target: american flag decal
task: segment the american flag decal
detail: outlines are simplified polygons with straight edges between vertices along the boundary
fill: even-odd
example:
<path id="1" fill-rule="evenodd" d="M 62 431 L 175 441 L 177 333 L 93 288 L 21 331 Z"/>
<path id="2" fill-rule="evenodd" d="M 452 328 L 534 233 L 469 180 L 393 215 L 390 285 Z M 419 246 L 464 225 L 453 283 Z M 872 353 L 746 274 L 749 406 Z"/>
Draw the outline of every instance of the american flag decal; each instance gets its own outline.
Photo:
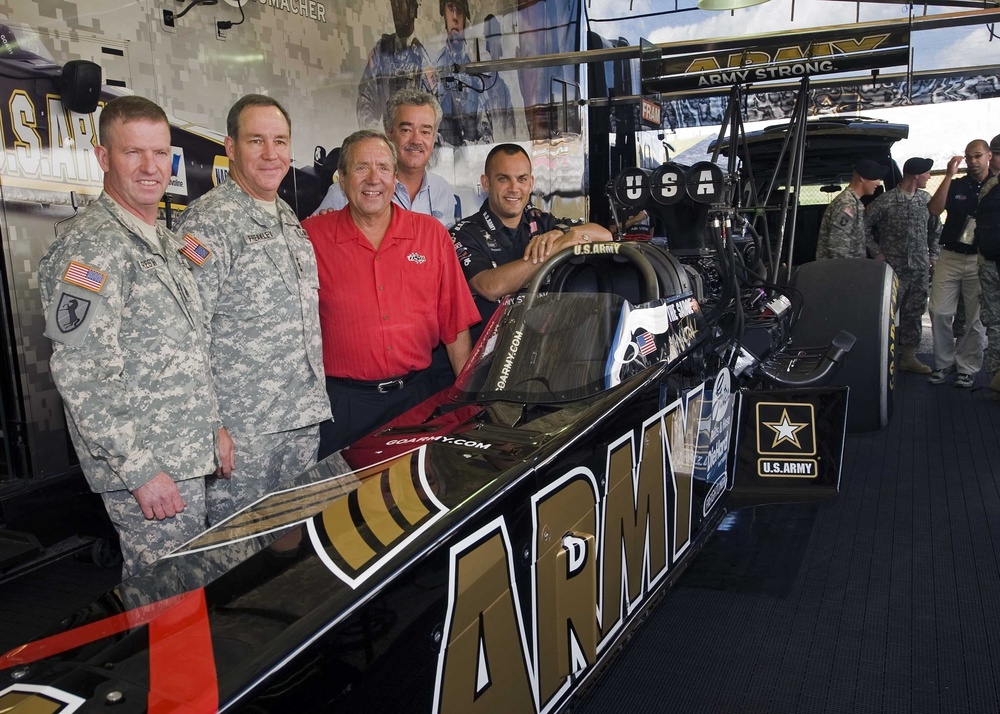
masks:
<path id="1" fill-rule="evenodd" d="M 641 354 L 645 356 L 655 352 L 656 348 L 656 344 L 652 335 L 648 332 L 642 331 L 637 336 L 637 343 Z"/>
<path id="2" fill-rule="evenodd" d="M 71 261 L 63 277 L 63 280 L 96 293 L 100 293 L 107 278 L 106 274 L 81 263 Z"/>
<path id="3" fill-rule="evenodd" d="M 184 246 L 180 252 L 197 265 L 202 266 L 212 253 L 195 238 L 189 234 L 183 235 Z"/>

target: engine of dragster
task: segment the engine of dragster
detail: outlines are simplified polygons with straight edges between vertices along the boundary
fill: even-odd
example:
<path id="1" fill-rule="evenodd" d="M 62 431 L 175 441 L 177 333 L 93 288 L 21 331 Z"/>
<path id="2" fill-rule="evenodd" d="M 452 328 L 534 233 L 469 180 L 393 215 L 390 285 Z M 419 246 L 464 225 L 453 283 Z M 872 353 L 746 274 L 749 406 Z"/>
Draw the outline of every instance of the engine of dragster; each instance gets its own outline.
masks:
<path id="1" fill-rule="evenodd" d="M 550 293 L 587 292 L 619 294 L 634 306 L 694 298 L 699 309 L 701 338 L 694 344 L 667 353 L 669 360 L 684 363 L 684 369 L 710 371 L 727 364 L 745 385 L 755 387 L 800 388 L 826 385 L 855 343 L 854 336 L 842 330 L 828 345 L 789 348 L 802 307 L 802 299 L 796 288 L 769 282 L 763 258 L 766 247 L 749 222 L 726 202 L 727 175 L 714 163 L 702 162 L 689 168 L 669 163 L 652 172 L 636 168 L 625 169 L 609 185 L 608 196 L 616 219 L 645 210 L 653 227 L 647 239 L 579 246 L 552 260 L 545 271 Z"/>

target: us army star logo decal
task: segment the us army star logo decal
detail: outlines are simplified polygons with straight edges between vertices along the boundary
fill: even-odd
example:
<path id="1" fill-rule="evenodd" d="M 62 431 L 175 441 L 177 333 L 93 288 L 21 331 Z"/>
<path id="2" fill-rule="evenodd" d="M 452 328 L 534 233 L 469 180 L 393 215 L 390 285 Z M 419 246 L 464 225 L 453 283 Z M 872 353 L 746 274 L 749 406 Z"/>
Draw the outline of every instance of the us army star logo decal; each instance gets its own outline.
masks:
<path id="1" fill-rule="evenodd" d="M 756 445 L 759 456 L 792 457 L 812 456 L 816 454 L 815 417 L 813 406 L 807 403 L 779 402 L 759 402 L 756 406 Z"/>
<path id="2" fill-rule="evenodd" d="M 788 414 L 787 409 L 783 409 L 780 422 L 763 422 L 763 425 L 774 431 L 775 435 L 771 447 L 775 448 L 781 443 L 785 441 L 791 442 L 797 449 L 802 449 L 796 432 L 808 426 L 806 423 L 794 423 L 790 421 Z"/>

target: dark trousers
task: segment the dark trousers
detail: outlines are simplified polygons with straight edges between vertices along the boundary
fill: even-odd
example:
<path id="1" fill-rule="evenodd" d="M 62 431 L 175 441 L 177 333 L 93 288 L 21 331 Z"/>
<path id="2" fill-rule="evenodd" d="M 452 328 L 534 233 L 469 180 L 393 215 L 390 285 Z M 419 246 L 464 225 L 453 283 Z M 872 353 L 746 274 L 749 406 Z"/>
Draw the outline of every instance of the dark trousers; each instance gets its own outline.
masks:
<path id="1" fill-rule="evenodd" d="M 403 376 L 403 387 L 379 390 L 379 381 L 367 382 L 330 377 L 326 377 L 326 387 L 334 419 L 320 424 L 319 460 L 357 441 L 431 396 L 437 391 L 433 375 L 429 369 Z"/>
<path id="2" fill-rule="evenodd" d="M 430 372 L 430 377 L 433 381 L 435 386 L 435 393 L 440 390 L 449 388 L 454 384 L 455 376 L 446 348 L 443 344 L 439 344 L 431 353 L 432 359 L 431 364 L 427 371 Z"/>

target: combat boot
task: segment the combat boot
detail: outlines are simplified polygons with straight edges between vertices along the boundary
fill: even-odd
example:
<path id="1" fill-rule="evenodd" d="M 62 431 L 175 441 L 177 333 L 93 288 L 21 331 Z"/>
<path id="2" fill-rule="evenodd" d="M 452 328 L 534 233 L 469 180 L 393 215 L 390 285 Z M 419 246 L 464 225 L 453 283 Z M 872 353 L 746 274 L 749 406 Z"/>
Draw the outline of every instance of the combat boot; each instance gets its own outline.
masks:
<path id="1" fill-rule="evenodd" d="M 993 394 L 993 399 L 1000 402 L 1000 371 L 996 372 L 988 386 Z"/>
<path id="2" fill-rule="evenodd" d="M 913 351 L 903 351 L 898 362 L 900 370 L 924 375 L 931 374 L 932 370 L 929 366 L 923 363 L 918 359 Z"/>

